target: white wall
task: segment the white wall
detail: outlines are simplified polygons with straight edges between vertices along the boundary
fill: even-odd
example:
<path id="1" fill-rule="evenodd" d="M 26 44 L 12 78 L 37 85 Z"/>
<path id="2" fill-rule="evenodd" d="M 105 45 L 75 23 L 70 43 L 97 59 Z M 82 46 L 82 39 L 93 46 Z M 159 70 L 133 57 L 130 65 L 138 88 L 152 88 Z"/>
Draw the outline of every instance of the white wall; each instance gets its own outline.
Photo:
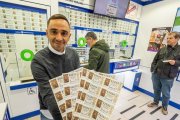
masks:
<path id="1" fill-rule="evenodd" d="M 3 92 L 1 88 L 2 87 L 1 84 L 1 80 L 0 83 L 0 103 L 4 102 L 3 93 Z"/>
<path id="2" fill-rule="evenodd" d="M 148 91 L 153 92 L 152 85 L 151 77 L 150 68 L 151 63 L 156 53 L 157 52 L 153 52 L 147 51 L 147 49 L 148 45 L 152 28 L 161 27 L 172 27 L 173 25 L 176 13 L 178 7 L 180 7 L 180 0 L 165 0 L 160 2 L 159 2 L 145 6 L 142 9 L 142 13 L 139 26 L 138 35 L 137 37 L 135 50 L 134 57 L 137 57 L 141 59 L 141 65 L 140 70 L 141 68 L 143 72 L 142 77 L 140 84 L 140 87 Z M 173 102 L 180 103 L 180 94 L 179 94 L 175 91 L 178 91 L 180 86 L 180 82 L 177 82 L 175 81 L 173 88 L 171 92 L 171 99 Z"/>
<path id="3" fill-rule="evenodd" d="M 59 9 L 58 2 L 60 1 L 56 0 L 50 0 L 51 10 L 51 15 L 59 13 Z"/>

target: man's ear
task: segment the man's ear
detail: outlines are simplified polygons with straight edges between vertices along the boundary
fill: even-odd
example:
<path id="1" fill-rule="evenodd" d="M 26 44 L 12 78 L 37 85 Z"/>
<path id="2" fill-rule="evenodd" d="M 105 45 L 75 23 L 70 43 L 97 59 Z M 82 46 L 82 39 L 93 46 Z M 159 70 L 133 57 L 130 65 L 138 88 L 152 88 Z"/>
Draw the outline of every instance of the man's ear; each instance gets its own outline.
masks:
<path id="1" fill-rule="evenodd" d="M 71 36 L 71 32 L 68 39 L 69 42 Z"/>

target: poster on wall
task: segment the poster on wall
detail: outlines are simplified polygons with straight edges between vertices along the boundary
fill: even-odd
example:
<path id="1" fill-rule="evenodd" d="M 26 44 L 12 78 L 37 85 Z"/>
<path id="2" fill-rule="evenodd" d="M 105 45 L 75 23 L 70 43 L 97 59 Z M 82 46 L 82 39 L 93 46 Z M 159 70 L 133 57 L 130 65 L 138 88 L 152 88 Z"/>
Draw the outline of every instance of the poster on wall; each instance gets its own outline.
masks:
<path id="1" fill-rule="evenodd" d="M 177 12 L 174 23 L 173 30 L 173 31 L 180 32 L 180 8 L 178 8 Z"/>
<path id="2" fill-rule="evenodd" d="M 86 47 L 86 41 L 85 36 L 87 32 L 86 30 L 77 30 L 77 43 L 78 47 Z"/>
<path id="3" fill-rule="evenodd" d="M 125 19 L 126 18 L 135 20 L 139 20 L 141 13 L 142 5 L 136 3 L 132 1 L 130 1 L 128 9 L 126 13 Z"/>
<path id="4" fill-rule="evenodd" d="M 177 11 L 177 13 L 174 21 L 173 30 L 171 31 L 180 32 L 180 8 L 178 8 Z M 177 42 L 180 44 L 180 41 Z"/>
<path id="5" fill-rule="evenodd" d="M 167 40 L 167 36 L 170 31 L 171 31 L 171 27 L 162 27 L 158 28 L 152 28 L 152 30 L 149 42 L 148 48 L 147 50 L 149 51 L 156 52 L 161 48 L 165 46 L 166 46 Z"/>

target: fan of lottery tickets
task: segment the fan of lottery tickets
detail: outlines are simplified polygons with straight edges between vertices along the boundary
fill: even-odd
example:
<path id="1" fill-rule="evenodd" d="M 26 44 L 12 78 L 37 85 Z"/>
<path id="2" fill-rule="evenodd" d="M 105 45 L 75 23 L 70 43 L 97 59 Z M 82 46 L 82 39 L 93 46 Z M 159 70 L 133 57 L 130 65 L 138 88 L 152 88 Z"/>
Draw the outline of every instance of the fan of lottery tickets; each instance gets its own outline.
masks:
<path id="1" fill-rule="evenodd" d="M 71 72 L 62 74 L 62 75 L 57 77 L 50 80 L 49 81 L 55 98 L 60 111 L 63 118 L 63 120 L 109 120 L 115 105 L 120 93 L 123 84 L 115 79 L 114 75 L 101 73 L 90 70 L 84 68 L 80 68 Z"/>

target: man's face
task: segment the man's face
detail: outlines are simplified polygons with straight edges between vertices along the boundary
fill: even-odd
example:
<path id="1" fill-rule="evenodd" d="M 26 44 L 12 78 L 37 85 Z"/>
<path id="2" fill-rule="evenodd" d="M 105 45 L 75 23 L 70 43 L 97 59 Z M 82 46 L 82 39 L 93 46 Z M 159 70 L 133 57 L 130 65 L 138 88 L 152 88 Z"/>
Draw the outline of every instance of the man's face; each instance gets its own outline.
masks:
<path id="1" fill-rule="evenodd" d="M 177 44 L 178 40 L 177 38 L 176 40 L 173 34 L 169 34 L 167 38 L 167 45 L 174 46 Z"/>
<path id="2" fill-rule="evenodd" d="M 70 36 L 71 36 L 70 29 L 69 25 L 67 21 L 63 19 L 53 19 L 55 20 L 50 20 L 49 24 L 47 28 L 46 33 L 48 39 L 53 49 L 54 48 L 56 51 L 63 52 L 66 45 L 69 40 Z"/>
<path id="3" fill-rule="evenodd" d="M 86 40 L 88 46 L 91 47 L 92 43 L 92 38 L 91 37 L 87 37 Z"/>

